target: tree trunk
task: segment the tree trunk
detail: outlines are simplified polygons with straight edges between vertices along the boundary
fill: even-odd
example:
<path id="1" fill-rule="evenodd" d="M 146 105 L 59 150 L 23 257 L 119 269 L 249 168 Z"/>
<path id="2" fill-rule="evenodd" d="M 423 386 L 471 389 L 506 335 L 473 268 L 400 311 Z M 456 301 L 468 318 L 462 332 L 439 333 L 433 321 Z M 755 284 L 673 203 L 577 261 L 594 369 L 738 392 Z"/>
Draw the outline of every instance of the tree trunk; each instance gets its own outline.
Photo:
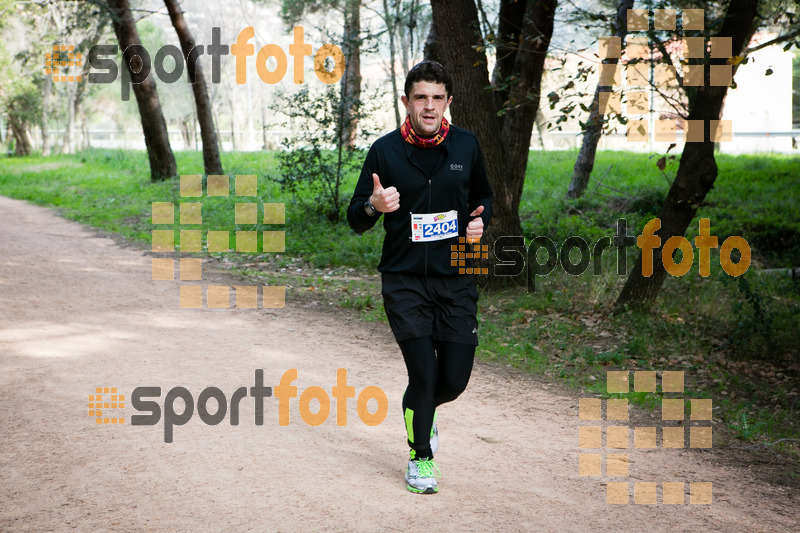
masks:
<path id="1" fill-rule="evenodd" d="M 410 60 L 409 48 L 410 44 L 408 28 L 406 24 L 402 24 L 400 27 L 402 28 L 401 36 L 400 41 L 401 41 L 400 45 L 402 65 L 404 73 L 407 73 L 410 69 L 412 65 L 410 64 L 411 58 Z M 403 3 L 401 0 L 399 3 L 401 8 L 403 7 Z M 405 11 L 403 8 L 403 12 Z"/>
<path id="2" fill-rule="evenodd" d="M 527 1 L 527 0 L 516 2 L 502 2 L 499 9 L 497 35 L 499 42 L 497 46 L 496 61 L 492 76 L 492 83 L 495 88 L 494 96 L 496 109 L 502 109 L 506 103 L 509 95 L 509 82 L 513 72 L 521 36 Z"/>
<path id="3" fill-rule="evenodd" d="M 686 142 L 676 176 L 659 215 L 662 227 L 654 233 L 662 240 L 660 246 L 653 250 L 653 274 L 646 278 L 642 273 L 642 258 L 640 254 L 615 304 L 617 312 L 627 307 L 645 309 L 656 299 L 667 273 L 664 268 L 661 251 L 665 242 L 672 236 L 682 236 L 717 178 L 717 167 L 714 155 L 714 143 L 711 137 L 710 120 L 719 120 L 728 86 L 708 86 L 711 64 L 726 65 L 726 58 L 705 60 L 705 74 L 706 85 L 699 88 L 690 99 L 688 120 L 704 120 L 704 142 Z M 741 56 L 755 29 L 754 22 L 758 6 L 758 0 L 731 0 L 719 36 L 732 38 L 732 56 Z M 733 65 L 734 74 L 738 65 Z"/>
<path id="4" fill-rule="evenodd" d="M 399 97 L 395 65 L 396 61 L 395 38 L 395 33 L 398 19 L 394 12 L 389 10 L 388 0 L 383 0 L 384 14 L 387 31 L 389 36 L 390 58 L 390 64 L 389 73 L 392 87 L 393 105 L 395 116 L 396 128 L 399 128 L 401 124 L 401 116 L 399 108 Z"/>
<path id="5" fill-rule="evenodd" d="M 15 141 L 15 145 L 14 156 L 27 156 L 32 153 L 32 149 L 25 122 L 15 115 L 9 112 L 8 117 L 9 124 Z"/>
<path id="6" fill-rule="evenodd" d="M 494 193 L 492 224 L 489 229 L 498 229 L 500 234 L 521 235 L 521 230 L 519 219 L 512 206 L 512 198 L 507 192 L 503 144 L 501 137 L 501 120 L 496 114 L 491 95 L 484 89 L 488 84 L 488 68 L 485 54 L 477 51 L 482 39 L 476 32 L 478 27 L 478 13 L 473 0 L 432 0 L 431 5 L 436 35 L 448 35 L 447 46 L 439 46 L 442 62 L 452 75 L 453 101 L 450 110 L 454 124 L 472 131 L 476 136 L 483 150 L 488 178 Z"/>
<path id="7" fill-rule="evenodd" d="M 218 115 L 214 110 L 212 106 L 212 115 L 214 119 L 214 122 L 216 131 L 220 131 L 220 124 Z M 224 151 L 224 147 L 223 140 L 221 134 L 220 135 L 220 151 Z"/>
<path id="8" fill-rule="evenodd" d="M 439 62 L 441 63 L 441 57 L 438 46 L 436 33 L 434 24 L 431 24 L 423 49 L 423 56 L 425 60 L 429 60 Z"/>
<path id="9" fill-rule="evenodd" d="M 417 26 L 417 18 L 419 5 L 417 0 L 411 0 L 409 8 L 408 26 L 409 40 L 409 50 L 411 59 L 413 60 L 415 50 L 414 41 L 414 37 Z M 414 65 L 409 65 L 409 69 Z"/>
<path id="10" fill-rule="evenodd" d="M 231 127 L 231 139 L 232 151 L 234 152 L 238 150 L 237 136 L 238 126 L 236 111 L 236 103 L 233 96 L 233 92 L 230 92 L 229 103 L 231 115 L 230 121 Z"/>
<path id="11" fill-rule="evenodd" d="M 133 83 L 133 90 L 140 114 L 145 142 L 148 154 L 152 181 L 158 181 L 177 175 L 177 165 L 169 141 L 166 123 L 163 115 L 152 73 L 142 83 Z M 128 0 L 106 0 L 111 11 L 114 29 L 121 48 L 124 52 L 131 45 L 142 46 L 130 9 Z M 123 64 L 132 78 L 136 75 L 131 70 L 129 58 L 125 58 L 123 53 Z"/>
<path id="12" fill-rule="evenodd" d="M 483 43 L 478 32 L 479 25 L 478 12 L 473 0 L 432 0 L 431 4 L 436 34 L 447 36 L 447 46 L 440 47 L 443 62 L 453 76 L 453 103 L 450 109 L 454 123 L 475 133 L 484 153 L 488 177 L 494 193 L 492 221 L 485 234 L 484 241 L 492 247 L 499 236 L 522 236 L 522 231 L 518 211 L 529 153 L 531 134 L 539 102 L 540 83 L 544 68 L 544 61 L 553 28 L 556 0 L 549 0 L 522 2 L 524 10 L 521 39 L 517 42 L 511 71 L 517 81 L 508 86 L 508 99 L 511 110 L 499 117 L 496 97 L 485 90 L 489 80 L 486 55 L 476 48 Z M 510 0 L 504 0 L 500 11 L 508 13 Z"/>
<path id="13" fill-rule="evenodd" d="M 82 120 L 82 125 L 78 128 L 81 133 L 81 142 L 79 143 L 76 137 L 71 135 L 71 154 L 77 149 L 84 149 L 89 146 L 88 131 L 86 124 L 86 120 L 85 111 L 82 104 L 87 83 L 77 83 L 74 87 L 72 95 L 71 112 L 71 120 L 73 133 L 79 116 Z M 95 27 L 93 34 L 86 39 L 82 45 L 83 54 L 88 55 L 88 50 L 98 43 L 106 24 L 102 19 L 99 24 Z M 88 61 L 84 61 L 81 70 L 79 74 L 83 80 L 87 80 L 91 69 L 90 65 Z"/>
<path id="14" fill-rule="evenodd" d="M 523 188 L 529 153 L 533 125 L 538 110 L 542 76 L 544 72 L 544 65 L 554 26 L 554 18 L 557 0 L 529 0 L 525 11 L 521 42 L 515 60 L 514 70 L 517 74 L 515 82 L 510 85 L 509 103 L 514 109 L 505 115 L 502 132 L 503 147 L 505 152 L 506 170 L 505 190 L 500 190 L 508 196 L 508 205 L 513 208 L 511 215 L 518 222 L 518 210 Z M 514 235 L 522 235 L 521 231 Z"/>
<path id="15" fill-rule="evenodd" d="M 573 174 L 566 198 L 579 198 L 584 192 L 588 184 L 593 168 L 597 146 L 602 132 L 605 114 L 600 108 L 600 93 L 613 91 L 613 87 L 603 86 L 598 83 L 591 105 L 589 117 L 585 127 L 582 145 L 574 166 Z M 627 10 L 633 8 L 634 0 L 618 0 L 615 23 L 614 36 L 619 37 L 622 42 L 627 34 Z M 602 64 L 617 64 L 620 58 L 607 58 L 602 60 Z"/>
<path id="16" fill-rule="evenodd" d="M 197 124 L 196 116 L 193 116 L 189 123 L 190 127 L 189 129 L 190 141 L 190 145 L 192 150 L 198 150 L 198 135 L 197 128 L 195 124 Z M 213 119 L 211 124 L 214 124 Z M 219 142 L 218 137 L 216 142 Z"/>
<path id="17" fill-rule="evenodd" d="M 537 112 L 535 119 L 535 124 L 539 136 L 540 146 L 542 151 L 546 151 L 548 148 L 545 142 L 545 138 L 547 137 L 548 133 L 546 126 L 547 122 L 540 108 Z"/>
<path id="18" fill-rule="evenodd" d="M 206 174 L 218 175 L 223 173 L 220 157 L 216 131 L 211 114 L 211 106 L 202 67 L 198 58 L 199 54 L 195 41 L 183 16 L 183 11 L 175 0 L 164 0 L 173 26 L 178 36 L 183 54 L 186 61 L 188 74 L 193 92 L 202 139 L 204 168 Z"/>
<path id="19" fill-rule="evenodd" d="M 81 105 L 78 110 L 80 114 L 81 122 L 82 141 L 81 150 L 89 150 L 91 147 L 89 130 L 87 116 L 85 106 Z"/>
<path id="20" fill-rule="evenodd" d="M 187 116 L 188 117 L 182 117 L 180 121 L 180 128 L 185 150 L 189 150 L 191 145 L 191 141 L 189 131 L 189 125 L 191 118 Z"/>
<path id="21" fill-rule="evenodd" d="M 50 114 L 51 106 L 52 80 L 51 76 L 44 76 L 43 84 L 42 105 L 42 115 L 40 125 L 42 137 L 42 155 L 46 157 L 50 155 L 50 139 L 48 121 Z"/>
<path id="22" fill-rule="evenodd" d="M 61 150 L 61 154 L 69 154 L 74 152 L 72 145 L 74 138 L 75 109 L 76 93 L 77 89 L 76 84 L 70 82 L 67 86 L 67 120 L 63 136 L 63 140 Z"/>
<path id="23" fill-rule="evenodd" d="M 270 149 L 268 142 L 267 132 L 266 109 L 262 103 L 261 107 L 262 129 L 262 150 L 266 151 Z"/>
<path id="24" fill-rule="evenodd" d="M 341 80 L 341 100 L 339 104 L 343 106 L 342 115 L 345 123 L 340 128 L 343 144 L 350 147 L 354 147 L 356 142 L 358 119 L 361 95 L 361 85 L 362 79 L 360 71 L 360 10 L 361 0 L 347 0 L 344 14 L 345 18 L 343 52 L 347 59 L 344 74 Z"/>

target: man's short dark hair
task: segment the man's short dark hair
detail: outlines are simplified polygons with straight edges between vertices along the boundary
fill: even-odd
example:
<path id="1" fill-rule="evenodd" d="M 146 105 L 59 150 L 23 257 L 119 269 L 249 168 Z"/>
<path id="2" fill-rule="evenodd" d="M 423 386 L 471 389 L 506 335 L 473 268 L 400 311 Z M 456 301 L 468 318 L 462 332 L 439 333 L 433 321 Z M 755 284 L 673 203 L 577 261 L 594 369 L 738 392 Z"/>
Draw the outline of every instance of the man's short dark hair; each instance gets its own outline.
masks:
<path id="1" fill-rule="evenodd" d="M 437 62 L 429 60 L 424 60 L 411 68 L 407 75 L 404 87 L 405 94 L 408 99 L 414 83 L 422 81 L 443 84 L 445 88 L 448 97 L 452 95 L 452 81 L 449 73 L 445 67 Z"/>

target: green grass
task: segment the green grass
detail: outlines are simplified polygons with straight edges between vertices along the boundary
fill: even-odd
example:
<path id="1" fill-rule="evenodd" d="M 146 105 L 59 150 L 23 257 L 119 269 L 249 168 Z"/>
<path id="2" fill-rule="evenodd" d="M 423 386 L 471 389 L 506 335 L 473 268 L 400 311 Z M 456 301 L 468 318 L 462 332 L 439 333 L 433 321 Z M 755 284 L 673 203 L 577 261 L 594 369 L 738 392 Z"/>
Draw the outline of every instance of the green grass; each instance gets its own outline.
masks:
<path id="1" fill-rule="evenodd" d="M 560 269 L 536 280 L 536 291 L 519 288 L 482 292 L 480 310 L 482 358 L 553 376 L 585 391 L 612 398 L 605 391 L 606 370 L 682 369 L 686 372 L 687 396 L 714 398 L 714 419 L 725 423 L 737 437 L 756 442 L 800 437 L 797 388 L 800 357 L 795 336 L 800 329 L 800 288 L 787 277 L 758 275 L 757 268 L 800 266 L 800 159 L 777 155 L 738 156 L 718 155 L 719 177 L 697 216 L 711 218 L 711 232 L 722 240 L 729 235 L 741 235 L 752 244 L 753 260 L 750 272 L 734 280 L 720 271 L 717 255 L 712 254 L 712 276 L 699 277 L 696 264 L 687 276 L 667 279 L 651 313 L 609 313 L 626 277 L 616 275 L 613 255 L 604 255 L 602 275 L 569 276 Z M 356 311 L 366 320 L 384 320 L 377 276 L 372 275 L 381 253 L 382 232 L 378 227 L 358 237 L 344 223 L 330 223 L 309 198 L 295 198 L 281 191 L 273 179 L 278 165 L 273 153 L 224 153 L 223 166 L 230 175 L 258 175 L 258 202 L 285 202 L 287 207 L 286 227 L 234 224 L 232 203 L 255 201 L 249 197 L 203 198 L 203 224 L 192 229 L 262 230 L 286 229 L 285 254 L 227 254 L 233 272 L 267 282 L 291 285 L 296 298 Z M 178 179 L 150 184 L 146 155 L 141 152 L 94 150 L 71 156 L 9 158 L 0 160 L 0 194 L 58 208 L 65 217 L 145 243 L 150 241 L 152 202 L 180 202 Z M 603 183 L 591 182 L 585 196 L 575 202 L 564 199 L 576 152 L 532 152 L 520 209 L 525 238 L 544 234 L 559 243 L 573 234 L 592 242 L 613 234 L 617 219 L 626 218 L 630 235 L 637 235 L 646 222 L 657 215 L 677 166 L 671 161 L 664 174 L 656 168 L 656 156 L 619 152 L 599 152 L 594 173 Z M 202 173 L 202 156 L 194 151 L 176 154 L 180 173 Z M 649 408 L 658 408 L 660 394 L 630 393 L 630 402 Z M 348 176 L 342 188 L 349 195 L 356 176 Z M 687 230 L 687 239 L 697 234 L 697 218 Z M 248 265 L 270 263 L 270 272 Z M 636 248 L 628 250 L 630 269 Z"/>
<path id="2" fill-rule="evenodd" d="M 151 184 L 147 178 L 147 162 L 145 153 L 115 150 L 93 150 L 74 156 L 11 158 L 0 160 L 0 193 L 61 209 L 64 216 L 138 240 L 150 240 L 150 204 L 155 201 L 180 201 L 177 179 Z M 568 152 L 535 152 L 531 155 L 520 210 L 525 238 L 543 234 L 558 242 L 577 234 L 591 243 L 604 236 L 612 236 L 617 219 L 626 218 L 631 235 L 642 228 L 645 222 L 656 216 L 670 185 L 655 165 L 655 157 L 623 152 L 602 152 L 597 155 L 595 176 L 605 176 L 599 188 L 593 181 L 584 197 L 574 202 L 563 199 L 576 154 Z M 758 265 L 787 267 L 800 262 L 800 188 L 794 183 L 800 170 L 799 159 L 786 156 L 719 156 L 718 161 L 720 176 L 697 217 L 710 217 L 712 233 L 723 239 L 730 235 L 743 235 L 751 242 Z M 381 235 L 377 230 L 358 237 L 344 225 L 327 222 L 308 200 L 287 209 L 287 254 L 302 257 L 315 266 L 350 266 L 369 269 L 380 257 Z M 258 200 L 265 202 L 281 201 L 291 205 L 297 200 L 286 196 L 272 179 L 277 173 L 274 153 L 225 153 L 223 161 L 228 174 L 256 174 L 259 178 Z M 203 229 L 233 227 L 233 209 L 227 209 L 230 203 L 251 201 L 247 198 L 203 198 Z M 196 152 L 176 152 L 180 172 L 193 175 L 202 171 L 202 156 Z M 349 194 L 356 176 L 347 176 L 342 190 Z M 697 234 L 697 219 L 687 230 L 687 239 Z M 674 168 L 667 167 L 667 175 L 674 174 Z"/>
<path id="3" fill-rule="evenodd" d="M 583 197 L 576 201 L 569 201 L 564 198 L 576 155 L 574 151 L 533 153 L 530 158 L 520 209 L 524 234 L 529 238 L 545 234 L 558 243 L 572 235 L 579 235 L 591 242 L 602 236 L 613 234 L 613 227 L 618 218 L 626 218 L 630 234 L 640 230 L 647 221 L 657 216 L 677 169 L 677 162 L 671 160 L 663 173 L 656 168 L 657 156 L 624 152 L 603 151 L 597 154 L 592 181 Z M 739 155 L 717 154 L 718 178 L 686 234 L 687 239 L 698 235 L 698 218 L 710 218 L 712 234 L 723 239 L 732 235 L 743 235 L 750 244 L 760 265 L 786 268 L 800 264 L 800 190 L 796 183 L 800 172 L 800 157 L 781 155 Z"/>
<path id="4" fill-rule="evenodd" d="M 142 242 L 149 242 L 151 237 L 151 203 L 156 202 L 181 202 L 178 178 L 156 183 L 150 183 L 147 159 L 145 153 L 116 150 L 93 150 L 73 156 L 32 157 L 21 159 L 11 158 L 0 160 L 0 194 L 58 208 L 65 217 Z M 230 175 L 258 175 L 258 202 L 286 202 L 286 254 L 297 256 L 316 266 L 352 266 L 365 268 L 378 263 L 382 240 L 377 231 L 361 236 L 355 235 L 346 226 L 329 223 L 308 204 L 297 205 L 294 198 L 287 197 L 270 177 L 275 177 L 276 161 L 273 153 L 229 153 L 224 155 L 223 164 Z M 252 197 L 232 197 L 202 197 L 202 225 L 193 225 L 190 229 L 210 230 L 273 230 L 279 228 L 262 224 L 250 225 L 235 225 L 233 203 L 255 201 Z M 185 174 L 202 174 L 202 157 L 197 152 L 176 152 L 179 170 Z M 349 176 L 345 184 L 345 190 L 352 190 L 355 177 Z M 231 232 L 231 248 L 236 245 Z M 193 202 L 198 200 L 189 198 L 183 200 Z"/>

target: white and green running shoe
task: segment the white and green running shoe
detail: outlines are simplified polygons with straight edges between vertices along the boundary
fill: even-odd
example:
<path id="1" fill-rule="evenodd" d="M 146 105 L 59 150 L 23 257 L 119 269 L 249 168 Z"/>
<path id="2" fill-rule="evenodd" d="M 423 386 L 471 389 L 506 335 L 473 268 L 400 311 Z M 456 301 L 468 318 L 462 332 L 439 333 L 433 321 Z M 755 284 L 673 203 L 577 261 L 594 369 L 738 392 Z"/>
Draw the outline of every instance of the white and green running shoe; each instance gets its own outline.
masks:
<path id="1" fill-rule="evenodd" d="M 407 482 L 407 489 L 412 492 L 422 494 L 433 494 L 438 492 L 438 485 L 436 477 L 441 475 L 438 465 L 430 459 L 415 459 L 409 461 L 405 478 Z"/>

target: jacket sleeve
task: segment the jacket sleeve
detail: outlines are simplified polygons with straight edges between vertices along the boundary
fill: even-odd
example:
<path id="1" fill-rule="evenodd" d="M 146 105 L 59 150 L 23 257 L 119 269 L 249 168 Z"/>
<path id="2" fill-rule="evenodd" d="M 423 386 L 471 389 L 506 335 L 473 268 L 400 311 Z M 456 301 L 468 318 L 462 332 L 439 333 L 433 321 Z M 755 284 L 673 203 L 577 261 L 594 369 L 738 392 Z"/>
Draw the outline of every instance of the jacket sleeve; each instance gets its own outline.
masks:
<path id="1" fill-rule="evenodd" d="M 484 225 L 484 230 L 488 227 L 491 218 L 493 195 L 486 172 L 482 151 L 476 139 L 475 140 L 475 160 L 471 168 L 469 193 L 468 197 L 469 213 L 472 213 L 478 206 L 483 205 L 485 211 L 479 216 L 483 219 Z"/>
<path id="2" fill-rule="evenodd" d="M 373 145 L 370 149 L 366 157 L 349 206 L 347 212 L 347 220 L 351 227 L 356 233 L 360 234 L 372 228 L 380 218 L 380 212 L 375 216 L 369 216 L 364 209 L 364 204 L 371 197 L 373 190 L 373 183 L 372 174 L 377 173 L 380 177 L 380 172 L 377 164 L 378 158 Z"/>

